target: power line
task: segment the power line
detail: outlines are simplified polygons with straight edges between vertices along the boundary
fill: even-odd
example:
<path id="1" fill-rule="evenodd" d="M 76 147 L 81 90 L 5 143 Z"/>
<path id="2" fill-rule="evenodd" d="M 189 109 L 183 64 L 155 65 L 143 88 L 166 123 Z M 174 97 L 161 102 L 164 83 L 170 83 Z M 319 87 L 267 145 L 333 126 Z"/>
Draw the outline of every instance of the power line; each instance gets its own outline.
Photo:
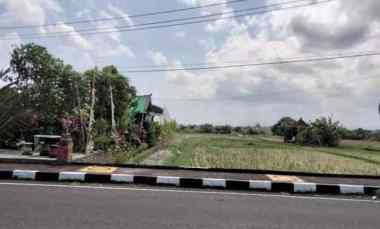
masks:
<path id="1" fill-rule="evenodd" d="M 255 15 L 262 14 L 270 12 L 286 10 L 304 7 L 325 3 L 328 3 L 337 0 L 326 0 L 322 1 L 314 1 L 307 4 L 301 5 L 291 6 L 282 8 L 267 10 L 257 11 L 257 6 L 254 10 L 253 8 L 247 9 L 239 10 L 239 12 L 250 11 L 256 11 L 252 12 L 240 14 L 233 14 L 237 12 L 233 11 L 226 13 L 207 15 L 196 17 L 191 17 L 191 19 L 209 17 L 214 17 L 218 15 L 232 14 L 232 16 L 216 18 L 207 19 L 173 24 L 168 24 L 153 26 L 145 26 L 150 24 L 158 24 L 169 23 L 169 20 L 165 21 L 153 22 L 149 23 L 145 23 L 132 26 L 124 26 L 114 27 L 118 29 L 116 29 L 101 31 L 91 31 L 83 33 L 77 33 L 81 30 L 75 31 L 65 32 L 61 32 L 45 34 L 39 34 L 36 36 L 25 36 L 28 35 L 36 35 L 38 34 L 26 34 L 13 37 L 9 37 L 1 38 L 0 40 L 12 40 L 18 37 L 25 39 L 55 38 L 60 37 L 70 36 L 89 35 L 94 35 L 98 34 L 120 32 L 137 31 L 154 29 L 163 28 L 175 27 L 185 25 L 197 24 L 202 23 L 214 21 L 223 20 L 234 18 L 238 18 Z M 170 21 L 183 21 L 190 20 L 190 18 L 183 18 L 181 19 L 174 19 Z"/>
<path id="2" fill-rule="evenodd" d="M 347 55 L 342 55 L 326 57 L 309 58 L 303 59 L 274 61 L 264 62 L 245 64 L 223 65 L 217 66 L 195 67 L 174 68 L 154 69 L 131 70 L 127 70 L 122 72 L 129 73 L 147 73 L 162 72 L 185 71 L 213 70 L 224 69 L 236 68 L 251 67 L 271 65 L 280 65 L 298 63 L 318 62 L 325 61 L 330 61 L 342 59 L 354 58 L 374 56 L 380 56 L 380 52 L 369 52 L 367 53 Z"/>
<path id="3" fill-rule="evenodd" d="M 76 30 L 75 33 L 84 32 L 96 32 L 96 31 L 100 32 L 105 29 L 109 29 L 113 30 L 118 29 L 135 28 L 160 24 L 166 24 L 184 21 L 188 21 L 198 19 L 211 18 L 219 16 L 231 15 L 232 14 L 248 12 L 266 8 L 270 8 L 302 2 L 307 2 L 312 3 L 311 0 L 294 0 L 292 1 L 284 2 L 256 7 L 248 8 L 237 10 L 233 10 L 227 11 L 220 13 L 209 14 L 200 16 L 196 16 L 166 20 L 156 21 L 152 22 L 121 26 L 117 26 L 110 28 L 111 27 L 96 28 L 82 29 Z M 63 34 L 64 35 L 69 33 L 73 33 L 74 31 L 58 31 L 60 32 L 52 32 L 46 35 L 59 35 Z M 28 33 L 24 34 L 19 34 L 19 36 L 25 37 L 38 35 L 39 36 L 43 36 L 39 33 Z M 211 20 L 216 20 L 215 18 Z"/>
<path id="4" fill-rule="evenodd" d="M 165 101 L 191 102 L 212 102 L 219 101 L 223 102 L 227 101 L 232 102 L 241 102 L 245 103 L 260 102 L 258 101 L 252 101 L 252 99 L 259 100 L 257 99 L 262 99 L 262 97 L 271 96 L 275 95 L 276 96 L 280 96 L 292 94 L 302 94 L 317 95 L 328 96 L 330 95 L 325 93 L 327 92 L 318 91 L 310 92 L 303 88 L 298 88 L 300 89 L 295 91 L 287 90 L 280 90 L 259 93 L 255 93 L 250 95 L 242 96 L 233 96 L 225 97 L 227 96 L 216 98 L 194 98 L 196 97 L 191 98 L 187 97 L 188 98 L 172 98 L 158 97 L 154 97 L 154 99 Z M 350 80 L 350 82 L 365 81 L 373 78 L 371 77 L 365 77 L 361 78 Z M 346 95 L 346 93 L 341 93 L 342 96 Z"/>
<path id="5" fill-rule="evenodd" d="M 98 18 L 82 20 L 76 20 L 63 22 L 45 23 L 47 24 L 34 25 L 4 26 L 0 27 L 0 30 L 15 29 L 22 29 L 39 28 L 44 27 L 55 26 L 59 25 L 63 23 L 67 25 L 81 24 L 107 21 L 122 20 L 126 18 L 122 16 L 117 16 L 119 17 Z M 132 18 L 136 18 L 152 16 L 175 13 L 193 10 L 214 7 L 222 5 L 239 3 L 249 1 L 247 0 L 231 0 L 229 1 L 221 2 L 204 5 L 189 7 L 178 9 L 176 9 L 160 11 L 130 15 L 127 17 Z"/>
<path id="6" fill-rule="evenodd" d="M 133 69 L 138 70 L 149 69 L 153 70 L 162 67 L 160 68 L 167 67 L 171 67 L 174 65 L 172 64 L 159 64 L 157 65 L 145 65 L 125 66 L 118 66 L 118 69 Z M 309 55 L 298 56 L 294 56 L 285 58 L 281 58 L 281 60 L 293 60 L 318 57 L 322 56 L 318 54 L 307 54 Z M 181 66 L 195 67 L 198 66 L 208 66 L 214 63 L 210 62 L 199 62 L 197 63 L 181 63 Z M 246 60 L 232 60 L 219 62 L 219 63 L 226 64 L 250 64 L 250 60 L 244 59 Z M 349 52 L 339 53 L 339 55 L 355 55 L 359 53 L 371 53 L 374 51 L 351 51 Z M 324 56 L 327 56 L 338 55 L 335 53 L 331 53 L 327 55 Z M 277 57 L 276 60 L 280 60 Z"/>

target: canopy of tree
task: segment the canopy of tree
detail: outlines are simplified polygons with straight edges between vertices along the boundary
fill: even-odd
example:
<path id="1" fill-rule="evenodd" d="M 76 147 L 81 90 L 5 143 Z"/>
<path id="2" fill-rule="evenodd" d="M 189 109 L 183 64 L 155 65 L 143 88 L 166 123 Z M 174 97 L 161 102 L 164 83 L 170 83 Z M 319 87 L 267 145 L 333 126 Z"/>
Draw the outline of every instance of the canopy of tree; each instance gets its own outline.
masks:
<path id="1" fill-rule="evenodd" d="M 129 104 L 136 94 L 136 90 L 122 74 L 113 66 L 108 66 L 101 69 L 89 69 L 82 74 L 76 71 L 69 65 L 64 64 L 63 61 L 49 53 L 45 47 L 30 43 L 15 47 L 11 54 L 11 58 L 9 68 L 0 72 L 0 79 L 6 82 L 6 86 L 0 89 L 1 110 L 0 121 L 0 141 L 4 142 L 6 138 L 25 138 L 30 141 L 31 133 L 25 134 L 30 131 L 32 126 L 36 127 L 34 132 L 49 134 L 61 134 L 65 132 L 75 136 L 77 150 L 83 151 L 90 138 L 90 135 L 104 134 L 99 132 L 114 133 L 127 126 L 125 122 Z M 99 120 L 105 124 L 105 128 L 97 130 L 90 127 Z M 33 123 L 27 120 L 34 120 Z"/>

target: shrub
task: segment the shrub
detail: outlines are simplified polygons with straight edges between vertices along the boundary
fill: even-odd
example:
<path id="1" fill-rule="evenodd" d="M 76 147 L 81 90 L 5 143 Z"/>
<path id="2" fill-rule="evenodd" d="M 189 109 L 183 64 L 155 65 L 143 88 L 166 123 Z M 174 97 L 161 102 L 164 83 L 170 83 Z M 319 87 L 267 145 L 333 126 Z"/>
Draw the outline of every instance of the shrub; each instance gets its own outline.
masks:
<path id="1" fill-rule="evenodd" d="M 283 117 L 273 126 L 272 126 L 271 130 L 274 135 L 281 136 L 285 136 L 286 132 L 289 128 L 290 127 L 296 123 L 297 122 L 293 119 L 289 117 Z"/>
<path id="2" fill-rule="evenodd" d="M 222 134 L 231 134 L 232 132 L 232 127 L 228 125 L 223 125 L 225 126 L 215 126 L 213 132 L 213 133 Z"/>
<path id="3" fill-rule="evenodd" d="M 212 133 L 214 132 L 214 128 L 213 125 L 209 124 L 203 124 L 199 126 L 199 131 L 202 133 Z"/>
<path id="4" fill-rule="evenodd" d="M 102 135 L 94 138 L 94 141 L 95 149 L 108 150 L 114 143 L 112 137 L 104 135 Z"/>
<path id="5" fill-rule="evenodd" d="M 155 123 L 150 123 L 152 124 L 149 124 L 147 135 L 147 143 L 149 146 L 153 146 L 156 145 L 157 141 L 157 134 L 156 127 Z"/>
<path id="6" fill-rule="evenodd" d="M 177 128 L 177 123 L 174 121 L 170 121 L 161 123 L 155 122 L 156 136 L 157 138 L 159 143 L 165 143 L 169 141 L 173 136 L 176 132 Z"/>
<path id="7" fill-rule="evenodd" d="M 303 130 L 299 131 L 296 137 L 296 143 L 303 145 L 322 146 L 335 147 L 339 145 L 341 138 L 339 132 L 339 122 L 333 122 L 331 118 L 327 118 L 323 117 L 324 118 L 317 119 L 313 122 L 312 122 L 310 126 L 304 128 Z"/>
<path id="8" fill-rule="evenodd" d="M 237 126 L 233 128 L 233 131 L 237 133 L 243 134 L 243 128 L 239 126 Z"/>

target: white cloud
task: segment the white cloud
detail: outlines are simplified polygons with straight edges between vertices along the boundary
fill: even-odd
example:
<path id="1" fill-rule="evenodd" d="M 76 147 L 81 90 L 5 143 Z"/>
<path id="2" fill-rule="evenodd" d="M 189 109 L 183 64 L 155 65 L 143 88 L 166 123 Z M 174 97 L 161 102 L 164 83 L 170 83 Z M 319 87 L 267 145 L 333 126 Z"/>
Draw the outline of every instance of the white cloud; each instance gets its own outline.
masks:
<path id="1" fill-rule="evenodd" d="M 223 1 L 217 0 L 180 0 L 178 1 L 182 3 L 191 6 L 204 6 L 212 4 L 219 4 L 215 6 L 202 8 L 201 9 L 200 11 L 202 15 L 215 14 L 226 14 L 218 16 L 219 20 L 206 24 L 205 29 L 206 31 L 211 32 L 215 32 L 228 31 L 233 28 L 237 25 L 235 20 L 234 19 L 230 19 L 226 20 L 220 18 L 222 18 L 227 16 L 229 17 L 234 15 L 233 13 L 233 9 L 229 7 L 228 6 L 228 1 L 226 0 L 221 0 Z"/>
<path id="2" fill-rule="evenodd" d="M 115 15 L 123 18 L 125 22 L 129 25 L 133 25 L 134 24 L 132 20 L 127 13 L 124 12 L 118 8 L 114 7 L 112 4 L 108 4 L 108 10 Z"/>
<path id="3" fill-rule="evenodd" d="M 161 52 L 153 51 L 149 51 L 148 53 L 148 57 L 152 60 L 154 64 L 159 65 L 168 65 L 169 63 L 169 62 L 166 56 L 164 56 Z"/>
<path id="4" fill-rule="evenodd" d="M 175 35 L 175 36 L 179 38 L 183 38 L 186 37 L 186 32 L 182 31 L 178 31 L 180 32 L 176 32 Z"/>
<path id="5" fill-rule="evenodd" d="M 4 24 L 11 24 L 34 25 L 43 24 L 46 20 L 48 11 L 56 13 L 58 12 L 62 12 L 62 9 L 58 3 L 54 1 L 50 0 L 35 0 L 31 1 L 27 0 L 0 0 L 0 5 L 3 5 L 6 11 L 5 10 L 4 16 L 6 16 L 8 22 Z"/>
<path id="6" fill-rule="evenodd" d="M 47 27 L 46 31 L 47 35 L 49 33 L 59 33 L 64 32 L 70 34 L 70 36 L 63 36 L 63 38 L 62 38 L 67 46 L 72 46 L 78 48 L 82 50 L 89 50 L 93 48 L 92 44 L 84 37 L 79 33 L 78 33 L 74 27 L 63 23 L 59 23 L 58 25 L 52 26 Z"/>
<path id="7" fill-rule="evenodd" d="M 376 66 L 380 58 L 376 57 L 356 59 L 328 62 L 262 66 L 263 67 L 228 69 L 213 71 L 192 72 L 184 71 L 167 73 L 167 82 L 174 85 L 184 98 L 207 98 L 225 106 L 232 103 L 234 107 L 242 112 L 252 112 L 257 115 L 260 122 L 271 124 L 283 115 L 303 116 L 307 119 L 311 119 L 321 115 L 334 115 L 335 118 L 352 127 L 380 128 L 376 111 L 378 100 L 378 90 L 380 83 L 378 76 L 380 72 Z M 375 38 L 369 39 L 364 36 L 371 34 L 380 34 L 373 31 L 380 31 L 378 24 L 378 14 L 374 13 L 380 3 L 376 1 L 365 1 L 359 8 L 360 14 L 356 12 L 357 1 L 348 0 L 335 3 L 295 10 L 284 11 L 246 18 L 243 22 L 233 22 L 231 31 L 221 45 L 216 46 L 204 45 L 209 42 L 203 41 L 204 47 L 209 48 L 205 56 L 206 61 L 212 65 L 224 65 L 239 62 L 249 63 L 278 60 L 289 57 L 310 57 L 337 53 L 336 48 L 344 47 L 346 52 L 362 50 L 379 50 L 380 42 Z M 295 31 L 294 26 L 298 24 L 303 26 L 303 30 Z M 244 122 L 245 118 L 234 115 L 229 119 L 242 118 L 239 122 Z M 220 29 L 209 30 L 217 33 L 224 31 Z M 266 115 L 258 115 L 264 111 L 271 112 Z M 361 22 L 358 16 L 366 14 Z M 334 48 L 327 53 L 326 47 Z M 254 28 L 255 33 L 249 32 Z"/>

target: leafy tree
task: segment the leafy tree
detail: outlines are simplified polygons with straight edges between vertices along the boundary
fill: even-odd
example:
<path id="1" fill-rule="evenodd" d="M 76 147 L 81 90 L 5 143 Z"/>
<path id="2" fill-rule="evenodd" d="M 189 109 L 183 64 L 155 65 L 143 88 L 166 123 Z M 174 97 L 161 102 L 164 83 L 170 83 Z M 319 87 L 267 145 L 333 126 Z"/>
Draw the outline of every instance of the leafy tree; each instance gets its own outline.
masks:
<path id="1" fill-rule="evenodd" d="M 214 128 L 212 124 L 203 124 L 199 126 L 199 129 L 201 133 L 212 133 L 214 132 Z"/>
<path id="2" fill-rule="evenodd" d="M 273 126 L 272 126 L 271 130 L 274 135 L 281 136 L 285 136 L 286 133 L 288 129 L 296 123 L 297 122 L 293 119 L 289 117 L 283 117 Z"/>
<path id="3" fill-rule="evenodd" d="M 338 146 L 341 138 L 339 132 L 339 122 L 334 122 L 331 117 L 327 118 L 323 117 L 316 120 L 309 125 L 311 126 L 306 127 L 296 135 L 296 142 L 299 144 L 304 145 L 323 146 L 334 147 Z"/>
<path id="4" fill-rule="evenodd" d="M 2 78 L 20 93 L 21 99 L 24 105 L 30 109 L 37 111 L 40 115 L 42 126 L 46 127 L 44 131 L 55 132 L 60 131 L 58 120 L 63 117 L 66 113 L 72 113 L 76 104 L 73 76 L 79 76 L 69 65 L 65 65 L 61 60 L 52 56 L 44 47 L 32 43 L 21 45 L 15 48 L 11 53 L 10 68 L 12 73 Z"/>

